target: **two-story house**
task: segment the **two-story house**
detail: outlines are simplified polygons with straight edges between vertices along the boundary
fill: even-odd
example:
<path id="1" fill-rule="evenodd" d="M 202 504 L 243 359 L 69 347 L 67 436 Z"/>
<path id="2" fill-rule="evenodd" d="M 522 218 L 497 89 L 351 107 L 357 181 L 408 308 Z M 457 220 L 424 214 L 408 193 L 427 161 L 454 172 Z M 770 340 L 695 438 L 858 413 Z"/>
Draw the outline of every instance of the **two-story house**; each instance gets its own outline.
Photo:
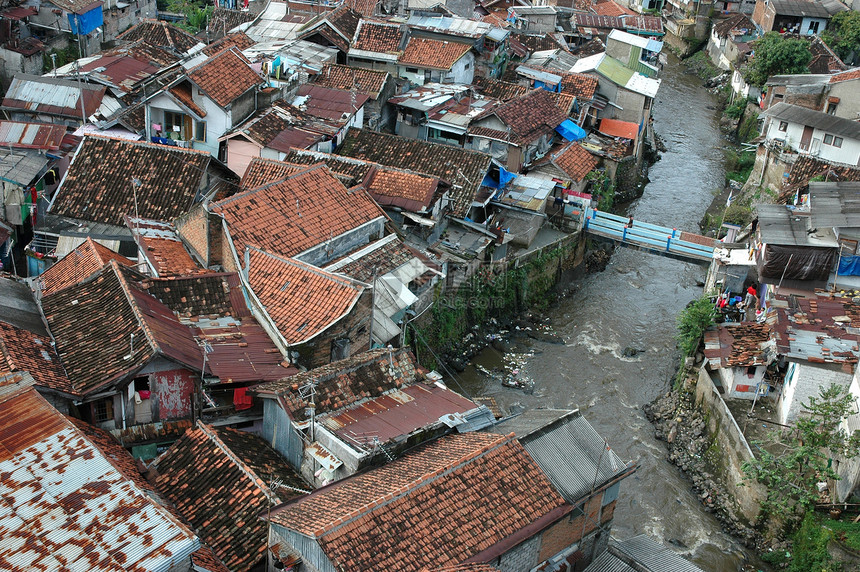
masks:
<path id="1" fill-rule="evenodd" d="M 255 111 L 257 90 L 265 82 L 236 47 L 226 49 L 190 69 L 164 89 L 148 99 L 145 106 L 146 138 L 154 142 L 205 151 L 217 157 L 219 152 L 219 138 L 229 130 L 238 125 Z"/>

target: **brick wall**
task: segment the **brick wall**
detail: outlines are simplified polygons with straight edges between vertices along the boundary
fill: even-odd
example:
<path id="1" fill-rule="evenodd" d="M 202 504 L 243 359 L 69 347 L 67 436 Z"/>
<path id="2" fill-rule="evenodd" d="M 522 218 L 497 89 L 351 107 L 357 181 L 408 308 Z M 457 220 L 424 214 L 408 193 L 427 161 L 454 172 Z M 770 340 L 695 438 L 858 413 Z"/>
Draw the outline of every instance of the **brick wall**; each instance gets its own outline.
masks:
<path id="1" fill-rule="evenodd" d="M 371 290 L 366 290 L 361 296 L 349 315 L 309 342 L 290 349 L 299 353 L 299 364 L 309 369 L 321 366 L 331 362 L 331 353 L 332 341 L 346 338 L 350 340 L 349 352 L 351 356 L 369 349 L 369 339 L 370 309 L 372 302 L 372 294 Z"/>
<path id="2" fill-rule="evenodd" d="M 193 206 L 189 212 L 174 221 L 178 234 L 191 252 L 205 266 L 209 266 L 208 253 L 208 214 L 201 204 Z"/>
<path id="3" fill-rule="evenodd" d="M 766 0 L 757 0 L 754 9 L 752 18 L 753 22 L 762 28 L 766 32 L 772 30 L 775 16 L 773 9 L 766 5 Z"/>
<path id="4" fill-rule="evenodd" d="M 585 505 L 585 511 L 587 515 L 581 514 L 572 518 L 569 516 L 562 519 L 544 531 L 541 537 L 541 543 L 538 562 L 542 562 L 578 542 L 598 529 L 598 522 L 602 525 L 608 524 L 612 519 L 616 502 L 614 501 L 601 510 L 601 504 L 603 496 L 601 492 L 588 500 Z"/>

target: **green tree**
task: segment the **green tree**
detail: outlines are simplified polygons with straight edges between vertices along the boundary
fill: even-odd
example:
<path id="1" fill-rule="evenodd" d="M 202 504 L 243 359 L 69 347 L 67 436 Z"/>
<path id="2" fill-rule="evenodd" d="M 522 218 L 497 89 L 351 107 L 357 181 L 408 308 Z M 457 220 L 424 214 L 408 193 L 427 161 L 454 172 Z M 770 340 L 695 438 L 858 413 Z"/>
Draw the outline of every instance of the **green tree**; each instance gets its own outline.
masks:
<path id="1" fill-rule="evenodd" d="M 685 357 L 690 356 L 698 349 L 701 339 L 706 329 L 713 324 L 714 316 L 714 304 L 706 296 L 690 303 L 677 317 L 677 326 L 678 330 L 676 336 L 680 349 Z"/>
<path id="2" fill-rule="evenodd" d="M 818 498 L 817 482 L 840 479 L 832 467 L 833 456 L 846 458 L 857 455 L 860 450 L 860 434 L 848 435 L 842 426 L 842 419 L 856 411 L 855 397 L 843 386 L 834 384 L 827 388 L 820 388 L 818 397 L 811 397 L 808 403 L 802 403 L 802 411 L 793 429 L 773 433 L 769 442 L 755 443 L 761 452 L 759 457 L 743 464 L 744 479 L 761 483 L 767 489 L 766 498 L 760 502 L 761 518 L 773 517 L 781 519 L 786 526 L 790 528 L 796 525 Z"/>
<path id="3" fill-rule="evenodd" d="M 821 34 L 821 38 L 830 48 L 834 50 L 839 57 L 845 61 L 856 58 L 860 51 L 860 13 L 850 10 L 837 13 L 832 18 L 826 30 Z"/>
<path id="4" fill-rule="evenodd" d="M 748 82 L 759 87 L 764 86 L 769 76 L 783 74 L 796 74 L 809 73 L 808 66 L 812 58 L 808 41 L 803 39 L 787 38 L 775 32 L 769 32 L 754 43 L 754 50 L 752 58 L 743 70 L 744 79 Z"/>

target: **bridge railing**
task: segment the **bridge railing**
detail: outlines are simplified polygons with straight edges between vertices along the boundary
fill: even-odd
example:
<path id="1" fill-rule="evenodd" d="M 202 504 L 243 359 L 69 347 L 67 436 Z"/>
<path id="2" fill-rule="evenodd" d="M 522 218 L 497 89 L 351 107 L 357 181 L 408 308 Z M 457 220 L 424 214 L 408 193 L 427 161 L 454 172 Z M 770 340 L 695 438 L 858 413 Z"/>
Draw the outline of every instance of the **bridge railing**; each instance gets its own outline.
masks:
<path id="1" fill-rule="evenodd" d="M 592 209 L 588 209 L 585 214 L 584 230 L 603 235 L 624 242 L 641 245 L 671 253 L 684 255 L 702 259 L 711 259 L 715 248 L 709 246 L 682 240 L 680 238 L 682 231 L 639 221 L 634 221 L 632 228 L 627 228 L 628 218 Z"/>

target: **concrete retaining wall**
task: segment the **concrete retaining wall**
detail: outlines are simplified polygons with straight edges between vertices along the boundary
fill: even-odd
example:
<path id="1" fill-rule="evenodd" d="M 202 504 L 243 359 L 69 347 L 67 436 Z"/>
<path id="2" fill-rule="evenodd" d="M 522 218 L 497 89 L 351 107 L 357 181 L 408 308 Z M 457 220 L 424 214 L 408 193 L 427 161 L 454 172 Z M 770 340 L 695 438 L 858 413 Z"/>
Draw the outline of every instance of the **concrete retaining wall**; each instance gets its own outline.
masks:
<path id="1" fill-rule="evenodd" d="M 700 369 L 696 387 L 696 405 L 701 407 L 706 420 L 708 433 L 718 451 L 720 477 L 729 491 L 733 493 L 741 515 L 753 524 L 759 512 L 758 500 L 765 497 L 765 488 L 761 485 L 744 481 L 741 467 L 744 462 L 755 458 L 743 434 L 704 366 Z"/>

